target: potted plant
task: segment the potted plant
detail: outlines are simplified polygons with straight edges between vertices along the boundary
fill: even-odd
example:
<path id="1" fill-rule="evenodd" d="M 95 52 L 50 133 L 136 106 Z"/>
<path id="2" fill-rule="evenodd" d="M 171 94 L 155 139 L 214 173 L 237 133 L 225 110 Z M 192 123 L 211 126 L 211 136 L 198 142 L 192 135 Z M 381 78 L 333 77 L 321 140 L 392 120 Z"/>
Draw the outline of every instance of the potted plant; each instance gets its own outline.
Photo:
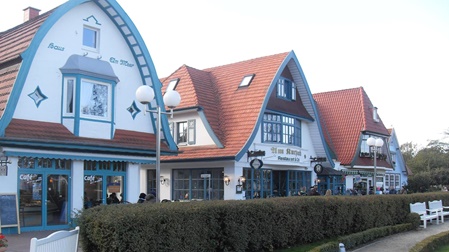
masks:
<path id="1" fill-rule="evenodd" d="M 4 235 L 0 233 L 0 252 L 3 252 L 7 250 L 8 245 L 8 241 Z"/>

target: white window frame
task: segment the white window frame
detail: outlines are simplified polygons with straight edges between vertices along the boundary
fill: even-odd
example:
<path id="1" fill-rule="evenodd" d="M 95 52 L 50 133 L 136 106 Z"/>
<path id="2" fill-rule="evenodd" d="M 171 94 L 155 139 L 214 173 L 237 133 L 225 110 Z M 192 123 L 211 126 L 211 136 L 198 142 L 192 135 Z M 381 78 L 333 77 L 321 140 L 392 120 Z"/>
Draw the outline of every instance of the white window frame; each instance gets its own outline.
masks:
<path id="1" fill-rule="evenodd" d="M 66 116 L 73 116 L 75 112 L 76 104 L 77 106 L 76 99 L 76 79 L 74 78 L 65 78 L 64 81 L 64 85 L 63 104 L 63 115 Z M 71 103 L 72 111 L 68 113 L 69 105 L 69 97 L 71 97 L 72 105 Z M 70 89 L 69 85 L 70 81 L 72 86 Z"/>
<path id="2" fill-rule="evenodd" d="M 88 26 L 83 26 L 83 30 L 82 43 L 83 49 L 90 51 L 97 52 L 99 52 L 100 32 L 100 30 L 96 28 Z M 85 32 L 86 30 L 91 31 L 95 34 L 94 43 L 94 45 L 89 44 L 85 43 Z"/>
<path id="3" fill-rule="evenodd" d="M 110 83 L 95 81 L 88 79 L 81 78 L 80 89 L 80 96 L 79 101 L 80 117 L 83 118 L 92 119 L 96 120 L 109 121 L 111 120 L 112 102 L 112 86 Z M 107 86 L 107 96 L 106 100 L 107 104 L 106 108 L 107 110 L 104 114 L 104 116 L 88 114 L 84 113 L 83 109 L 84 103 L 92 101 L 90 98 L 84 97 L 91 94 L 92 96 L 92 92 L 90 90 L 86 90 L 86 84 Z"/>

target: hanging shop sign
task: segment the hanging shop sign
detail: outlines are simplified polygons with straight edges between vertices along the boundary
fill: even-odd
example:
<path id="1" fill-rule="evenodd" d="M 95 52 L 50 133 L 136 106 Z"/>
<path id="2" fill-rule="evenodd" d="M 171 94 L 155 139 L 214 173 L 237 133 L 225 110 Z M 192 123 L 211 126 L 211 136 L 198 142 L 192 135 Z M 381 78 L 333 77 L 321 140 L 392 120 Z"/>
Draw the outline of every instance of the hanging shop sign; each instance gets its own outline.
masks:
<path id="1" fill-rule="evenodd" d="M 257 158 L 253 159 L 250 163 L 250 166 L 254 169 L 260 169 L 263 165 L 263 164 L 262 160 L 261 160 Z"/>

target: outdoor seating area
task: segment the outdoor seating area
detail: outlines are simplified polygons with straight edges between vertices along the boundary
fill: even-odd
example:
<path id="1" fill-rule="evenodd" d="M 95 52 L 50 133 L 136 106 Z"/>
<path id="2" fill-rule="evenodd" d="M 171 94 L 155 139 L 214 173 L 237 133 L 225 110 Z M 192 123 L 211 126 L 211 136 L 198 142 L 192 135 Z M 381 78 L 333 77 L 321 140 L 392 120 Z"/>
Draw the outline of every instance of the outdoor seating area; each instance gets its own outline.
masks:
<path id="1" fill-rule="evenodd" d="M 410 203 L 410 212 L 419 214 L 420 218 L 420 219 L 423 223 L 422 227 L 427 228 L 427 223 L 428 221 L 432 222 L 434 219 L 436 222 L 436 224 L 439 224 L 439 216 L 438 211 L 429 209 L 427 207 L 425 202 L 417 202 L 415 203 Z"/>
<path id="2" fill-rule="evenodd" d="M 444 223 L 444 218 L 445 216 L 449 216 L 449 206 L 443 206 L 442 200 L 432 200 L 434 201 L 429 201 L 428 204 L 430 211 L 435 212 L 439 215 L 440 219 L 441 222 Z"/>
<path id="3" fill-rule="evenodd" d="M 30 252 L 55 252 L 59 251 L 72 252 L 78 252 L 79 232 L 79 225 L 74 229 L 69 231 L 65 230 L 56 231 L 46 237 L 40 239 L 36 238 L 32 238 L 30 242 Z"/>

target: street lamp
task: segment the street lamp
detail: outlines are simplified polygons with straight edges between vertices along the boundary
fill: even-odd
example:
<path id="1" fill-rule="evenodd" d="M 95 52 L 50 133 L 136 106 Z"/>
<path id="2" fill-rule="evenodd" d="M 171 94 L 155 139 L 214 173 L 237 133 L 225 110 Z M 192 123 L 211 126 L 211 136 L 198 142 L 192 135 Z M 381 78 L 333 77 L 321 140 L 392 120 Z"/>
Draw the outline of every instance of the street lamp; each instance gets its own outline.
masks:
<path id="1" fill-rule="evenodd" d="M 377 150 L 382 147 L 384 143 L 382 139 L 378 138 L 369 137 L 367 140 L 367 142 L 368 146 L 373 147 L 374 155 L 374 168 L 373 181 L 373 185 L 374 193 L 376 193 L 376 177 L 377 159 Z"/>
<path id="2" fill-rule="evenodd" d="M 180 104 L 181 98 L 178 92 L 174 90 L 170 90 L 165 93 L 163 99 L 165 105 L 171 109 L 169 113 L 161 111 L 160 103 L 156 105 L 156 110 L 149 110 L 145 108 L 145 112 L 153 113 L 157 113 L 157 126 L 155 134 L 156 136 L 156 202 L 160 203 L 160 183 L 158 180 L 160 177 L 160 141 L 161 119 L 161 114 L 170 114 L 171 118 L 173 117 L 173 109 Z M 144 105 L 146 105 L 153 101 L 155 95 L 153 89 L 147 85 L 143 85 L 136 90 L 136 97 L 138 101 Z"/>

